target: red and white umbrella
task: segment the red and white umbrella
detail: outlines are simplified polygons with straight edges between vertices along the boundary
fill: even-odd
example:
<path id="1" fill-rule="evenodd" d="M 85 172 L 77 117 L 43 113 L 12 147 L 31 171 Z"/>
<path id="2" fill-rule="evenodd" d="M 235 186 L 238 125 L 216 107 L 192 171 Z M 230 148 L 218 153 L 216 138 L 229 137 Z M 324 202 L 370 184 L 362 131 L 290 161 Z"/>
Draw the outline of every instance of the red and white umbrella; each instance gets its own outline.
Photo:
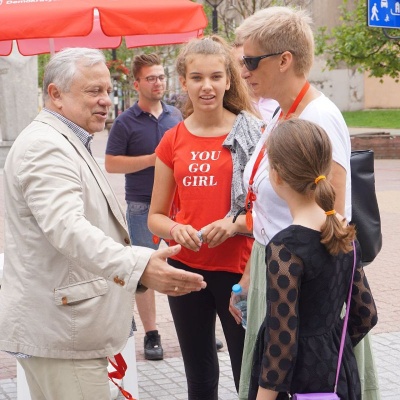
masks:
<path id="1" fill-rule="evenodd" d="M 182 43 L 193 37 L 200 37 L 208 23 L 202 5 L 188 0 L 0 0 L 0 56 L 5 56 L 11 53 L 14 39 L 17 44 L 19 52 L 23 55 L 33 55 L 47 53 L 53 53 L 67 47 L 87 47 L 105 49 L 115 48 L 119 47 L 124 36 L 127 47 L 151 46 Z"/>

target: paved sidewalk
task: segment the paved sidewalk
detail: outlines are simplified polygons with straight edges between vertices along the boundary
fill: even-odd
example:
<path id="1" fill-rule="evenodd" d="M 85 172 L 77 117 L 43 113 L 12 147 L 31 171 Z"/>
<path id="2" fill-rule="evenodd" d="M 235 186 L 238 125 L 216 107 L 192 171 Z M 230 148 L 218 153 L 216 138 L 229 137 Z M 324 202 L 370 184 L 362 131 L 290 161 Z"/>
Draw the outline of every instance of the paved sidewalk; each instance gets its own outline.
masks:
<path id="1" fill-rule="evenodd" d="M 400 280 L 399 268 L 400 248 L 397 238 L 400 237 L 400 160 L 375 160 L 377 194 L 381 213 L 384 240 L 382 251 L 374 262 L 365 269 L 378 307 L 379 321 L 373 332 L 373 344 L 378 371 L 381 390 L 381 400 L 396 400 L 400 398 L 400 382 L 397 371 L 400 364 Z M 157 321 L 163 344 L 165 357 L 163 361 L 145 361 L 143 355 L 143 340 L 144 332 L 138 315 L 136 314 L 138 329 L 135 338 L 140 400 L 153 399 L 187 399 L 186 383 L 181 355 L 166 296 L 157 293 Z M 17 400 L 16 387 L 16 360 L 0 351 L 0 400 Z M 225 346 L 219 353 L 220 369 L 221 370 L 219 399 L 226 400 L 237 399 L 231 374 L 229 358 L 221 327 L 218 322 L 217 327 L 217 337 L 223 341 Z M 93 153 L 100 164 L 104 165 L 103 156 L 107 135 L 105 131 L 96 135 L 93 145 Z M 124 205 L 124 176 L 107 174 L 118 198 Z M 3 252 L 3 211 L 2 170 L 0 173 L 0 252 Z"/>

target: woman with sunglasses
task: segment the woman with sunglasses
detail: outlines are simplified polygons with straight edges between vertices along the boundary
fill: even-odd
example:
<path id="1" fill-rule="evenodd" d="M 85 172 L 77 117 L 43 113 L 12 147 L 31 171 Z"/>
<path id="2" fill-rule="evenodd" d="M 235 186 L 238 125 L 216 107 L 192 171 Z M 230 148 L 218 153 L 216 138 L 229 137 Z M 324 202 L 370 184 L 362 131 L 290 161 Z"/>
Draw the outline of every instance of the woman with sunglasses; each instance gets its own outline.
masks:
<path id="1" fill-rule="evenodd" d="M 240 382 L 240 399 L 247 399 L 253 351 L 258 331 L 266 312 L 266 294 L 265 247 L 276 233 L 290 225 L 292 220 L 288 205 L 277 195 L 271 185 L 267 166 L 268 162 L 264 149 L 265 142 L 267 137 L 279 120 L 288 119 L 293 116 L 316 123 L 322 127 L 328 134 L 332 143 L 332 153 L 333 163 L 331 173 L 329 178 L 336 192 L 335 210 L 349 221 L 351 220 L 351 191 L 350 158 L 351 148 L 349 132 L 341 113 L 334 103 L 308 82 L 307 77 L 313 64 L 314 40 L 310 25 L 312 20 L 305 11 L 284 7 L 271 7 L 257 12 L 245 20 L 237 29 L 237 36 L 244 44 L 244 52 L 242 74 L 256 95 L 277 100 L 281 109 L 269 124 L 244 172 L 244 178 L 248 191 L 246 210 L 248 227 L 253 229 L 255 240 L 252 251 L 251 259 L 240 283 L 243 287 L 248 288 L 248 319 Z M 379 399 L 377 376 L 373 360 L 370 340 L 368 335 L 355 349 L 363 391 L 363 400 Z M 237 322 L 240 323 L 240 315 L 230 302 L 230 309 Z"/>

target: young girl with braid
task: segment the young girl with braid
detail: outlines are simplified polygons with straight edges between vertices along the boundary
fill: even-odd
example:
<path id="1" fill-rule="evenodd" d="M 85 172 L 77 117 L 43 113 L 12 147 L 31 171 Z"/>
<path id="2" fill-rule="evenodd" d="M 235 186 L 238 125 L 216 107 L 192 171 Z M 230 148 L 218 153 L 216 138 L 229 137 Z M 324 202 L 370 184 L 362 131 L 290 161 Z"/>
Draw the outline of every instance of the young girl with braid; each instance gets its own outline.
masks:
<path id="1" fill-rule="evenodd" d="M 343 323 L 341 312 L 349 291 L 353 267 L 353 239 L 356 247 L 356 262 L 348 326 L 336 395 L 342 400 L 361 400 L 361 386 L 353 349 L 377 322 L 376 307 L 360 259 L 360 247 L 356 240 L 354 227 L 347 224 L 346 219 L 334 210 L 335 192 L 329 179 L 332 165 L 332 147 L 329 137 L 318 124 L 294 118 L 277 124 L 267 139 L 266 148 L 269 164 L 269 178 L 274 191 L 288 204 L 293 220 L 291 225 L 277 233 L 266 246 L 267 311 L 265 319 L 259 331 L 254 352 L 253 365 L 248 400 L 265 400 L 288 399 L 290 393 L 333 392 Z"/>

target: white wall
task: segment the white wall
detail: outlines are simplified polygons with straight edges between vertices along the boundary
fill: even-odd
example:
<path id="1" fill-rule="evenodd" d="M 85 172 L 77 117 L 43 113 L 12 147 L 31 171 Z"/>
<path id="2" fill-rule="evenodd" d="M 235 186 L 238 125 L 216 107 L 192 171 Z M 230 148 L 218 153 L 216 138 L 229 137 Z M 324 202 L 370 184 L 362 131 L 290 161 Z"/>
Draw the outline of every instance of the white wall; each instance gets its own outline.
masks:
<path id="1" fill-rule="evenodd" d="M 0 57 L 0 135 L 2 140 L 0 142 L 0 168 L 4 166 L 4 161 L 10 147 L 17 136 L 32 120 L 36 115 L 38 111 L 37 88 L 37 78 L 38 74 L 37 61 L 37 57 L 25 57 L 19 54 L 15 45 L 13 52 L 8 57 Z"/>
<path id="2" fill-rule="evenodd" d="M 315 60 L 315 62 L 309 77 L 310 82 L 320 90 L 336 104 L 341 111 L 352 111 L 364 109 L 364 78 L 363 74 L 357 72 L 349 69 L 341 69 L 329 70 L 325 69 L 325 62 L 320 58 Z"/>

